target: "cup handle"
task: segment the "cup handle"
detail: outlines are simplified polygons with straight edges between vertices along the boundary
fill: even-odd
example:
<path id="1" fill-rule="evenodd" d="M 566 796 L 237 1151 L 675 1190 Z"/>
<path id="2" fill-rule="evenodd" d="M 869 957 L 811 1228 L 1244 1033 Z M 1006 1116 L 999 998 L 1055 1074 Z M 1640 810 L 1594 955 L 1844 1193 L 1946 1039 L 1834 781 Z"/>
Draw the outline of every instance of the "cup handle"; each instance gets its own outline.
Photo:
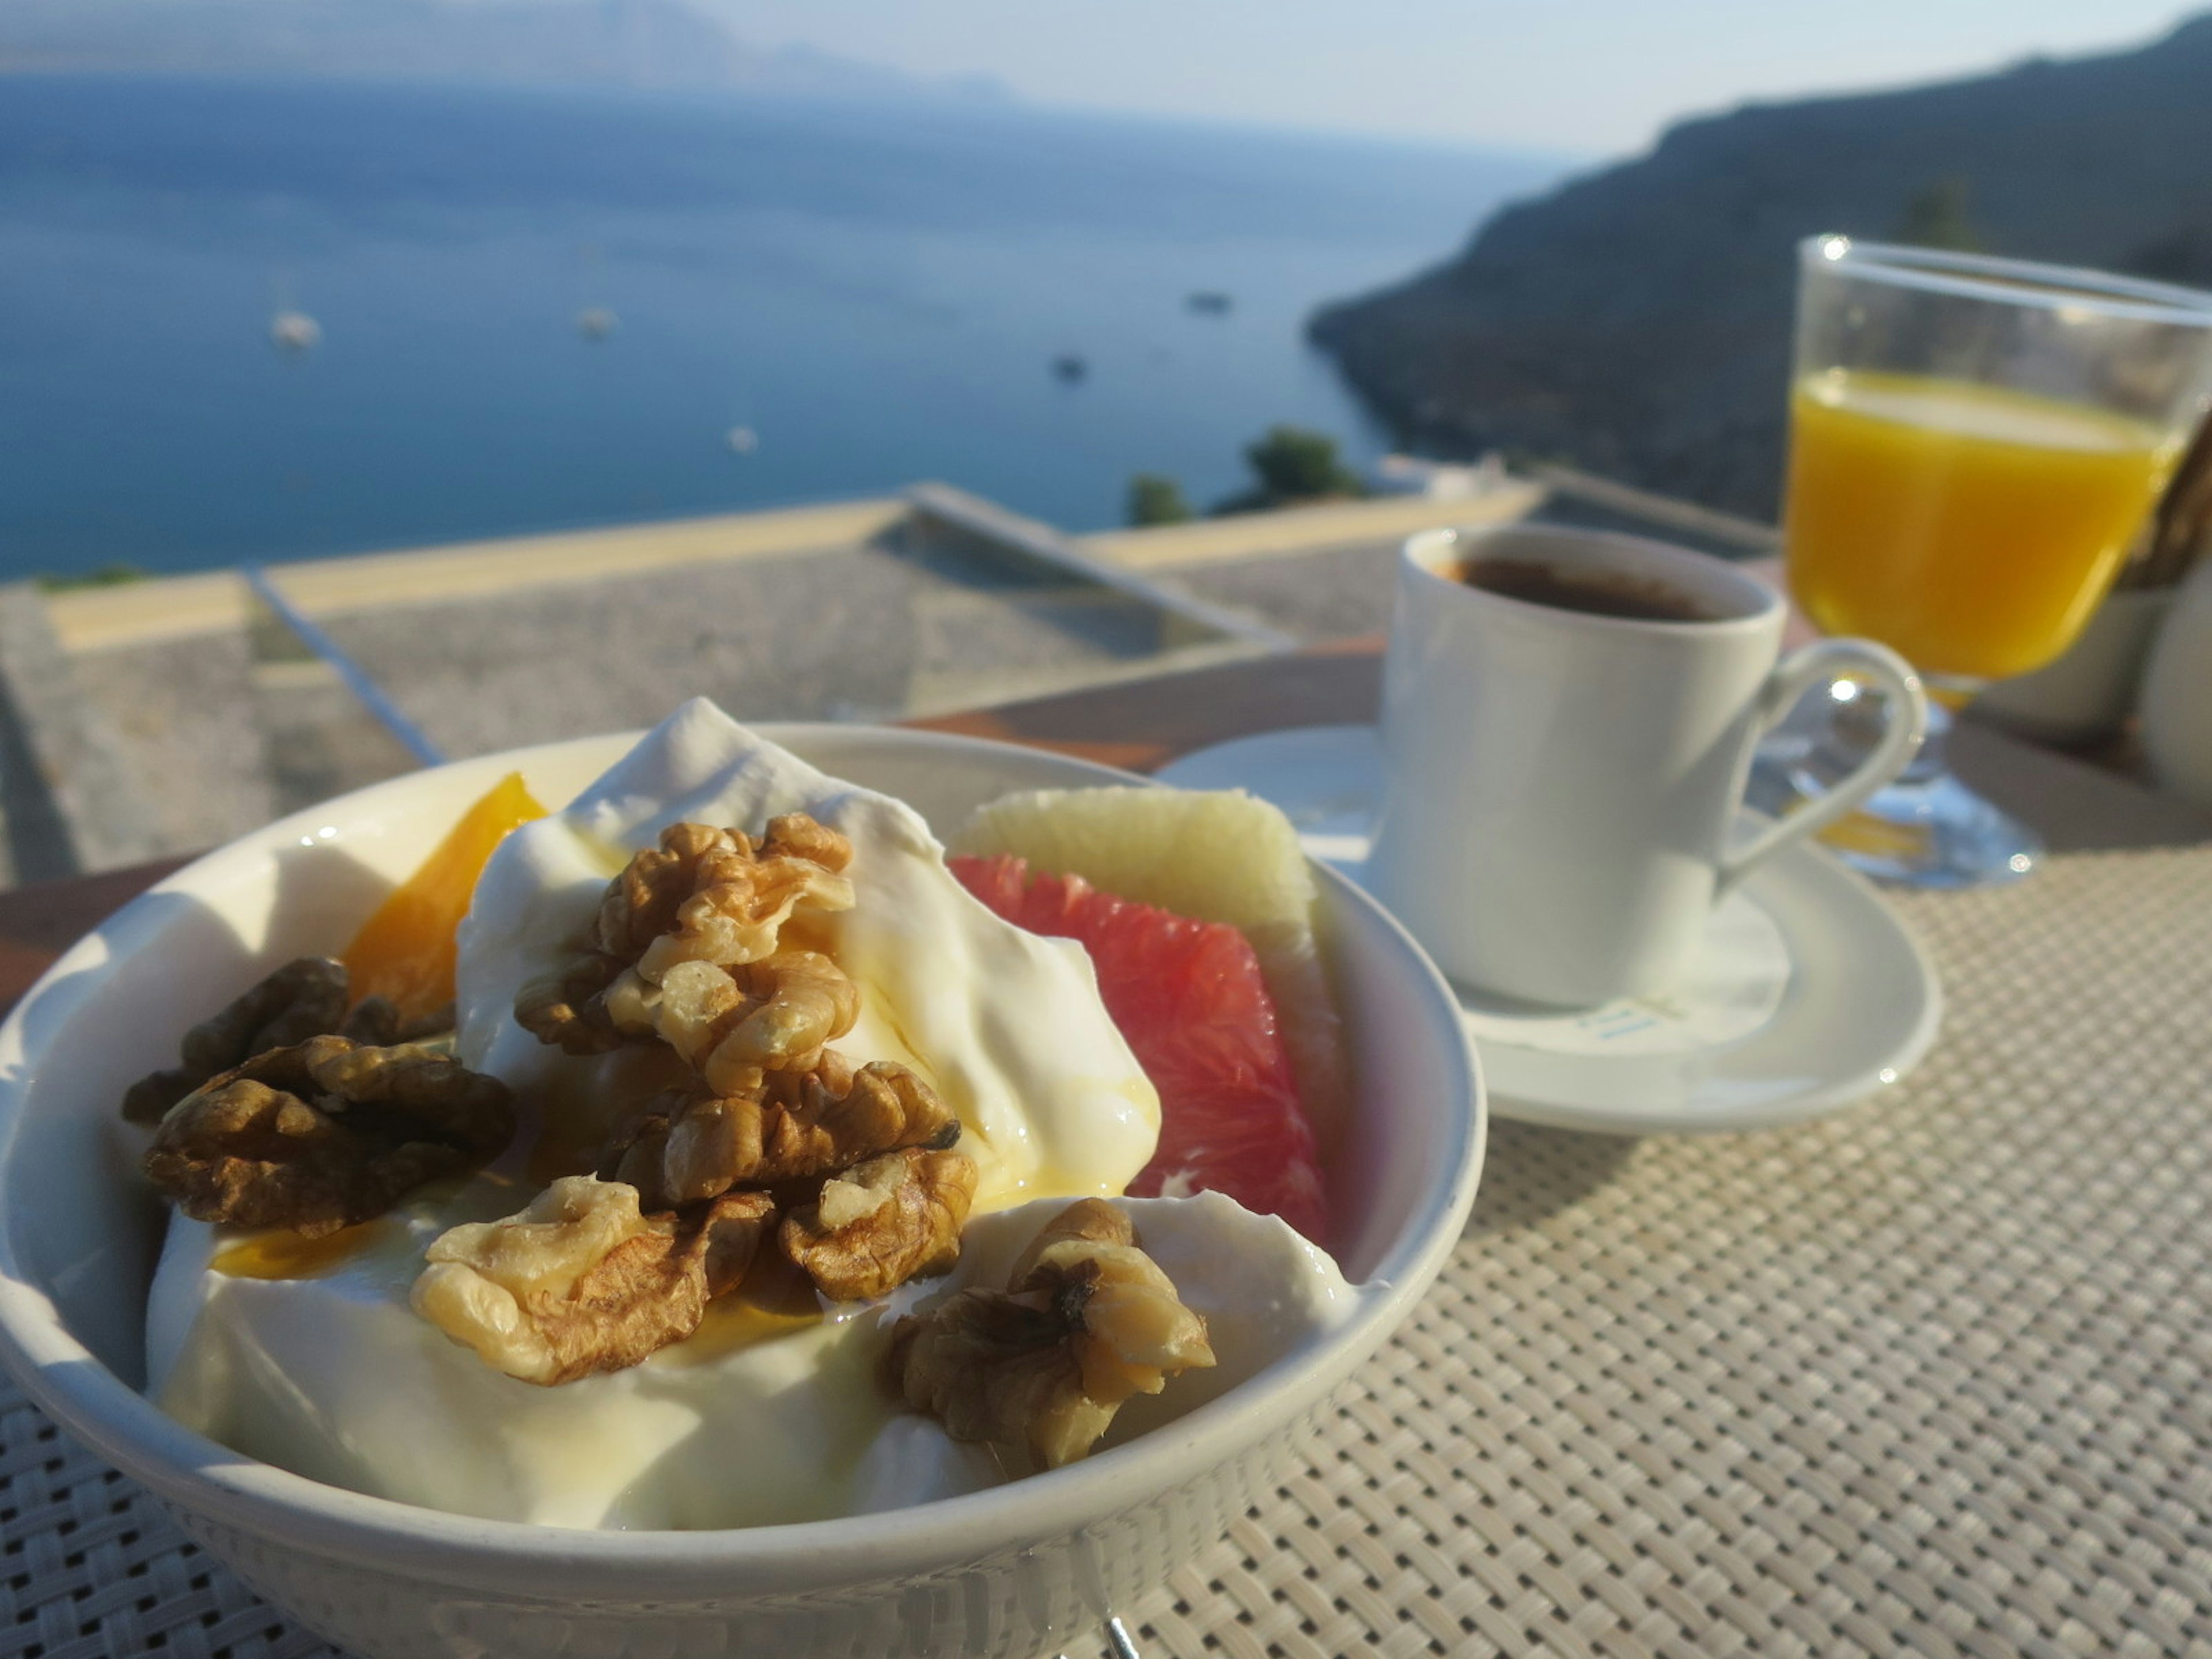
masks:
<path id="1" fill-rule="evenodd" d="M 1776 666 L 1760 693 L 1757 732 L 1762 734 L 1779 721 L 1810 687 L 1849 675 L 1867 681 L 1887 696 L 1889 714 L 1881 739 L 1858 767 L 1816 799 L 1766 826 L 1740 844 L 1724 850 L 1719 861 L 1717 890 L 1724 893 L 1771 854 L 1835 823 L 1901 773 L 1919 749 L 1927 728 L 1927 699 L 1917 673 L 1898 653 L 1875 641 L 1846 638 L 1820 641 L 1795 652 Z"/>

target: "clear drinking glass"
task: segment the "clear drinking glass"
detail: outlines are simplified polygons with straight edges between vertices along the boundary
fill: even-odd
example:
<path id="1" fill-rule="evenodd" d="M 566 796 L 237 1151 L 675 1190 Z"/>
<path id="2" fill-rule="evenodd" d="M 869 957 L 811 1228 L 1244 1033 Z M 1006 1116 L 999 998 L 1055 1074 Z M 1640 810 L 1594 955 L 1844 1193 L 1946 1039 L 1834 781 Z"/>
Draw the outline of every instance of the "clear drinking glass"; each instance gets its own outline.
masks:
<path id="1" fill-rule="evenodd" d="M 1802 242 L 1784 534 L 1790 586 L 1800 608 L 1826 634 L 1869 635 L 1894 647 L 1920 671 L 1934 701 L 1955 708 L 1986 683 L 2041 667 L 2066 650 L 2100 604 L 2212 398 L 2212 295 L 2056 266 L 1869 243 L 1830 234 Z M 1932 707 L 1929 743 L 1911 770 L 1826 836 L 1847 858 L 1878 876 L 1925 885 L 1957 886 L 2018 878 L 2040 850 L 2032 832 L 1966 789 L 1944 767 L 1942 738 L 1948 716 Z M 1808 793 L 1875 721 L 1839 684 L 1829 732 L 1812 746 Z"/>

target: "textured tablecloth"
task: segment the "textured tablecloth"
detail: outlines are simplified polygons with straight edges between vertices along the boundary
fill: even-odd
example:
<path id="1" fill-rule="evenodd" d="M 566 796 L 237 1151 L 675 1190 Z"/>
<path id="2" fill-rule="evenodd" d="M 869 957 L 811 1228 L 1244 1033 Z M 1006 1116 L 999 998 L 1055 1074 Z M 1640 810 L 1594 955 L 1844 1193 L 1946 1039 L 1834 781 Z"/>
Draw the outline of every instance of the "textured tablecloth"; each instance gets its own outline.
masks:
<path id="1" fill-rule="evenodd" d="M 1121 1611 L 1145 1655 L 1922 1653 L 2212 1655 L 2212 847 L 2069 854 L 2018 888 L 1898 901 L 1939 959 L 1949 1006 L 1942 1038 L 1916 1075 L 1881 1097 L 1813 1125 L 1756 1135 L 1632 1140 L 1496 1125 L 1474 1225 L 1412 1324 L 1358 1377 L 1301 1474 L 1154 1596 Z M 9 1388 L 0 1419 L 0 1519 L 7 1575 L 0 1653 L 58 1659 L 129 1654 L 325 1654 L 183 1540 L 149 1498 L 63 1438 Z"/>

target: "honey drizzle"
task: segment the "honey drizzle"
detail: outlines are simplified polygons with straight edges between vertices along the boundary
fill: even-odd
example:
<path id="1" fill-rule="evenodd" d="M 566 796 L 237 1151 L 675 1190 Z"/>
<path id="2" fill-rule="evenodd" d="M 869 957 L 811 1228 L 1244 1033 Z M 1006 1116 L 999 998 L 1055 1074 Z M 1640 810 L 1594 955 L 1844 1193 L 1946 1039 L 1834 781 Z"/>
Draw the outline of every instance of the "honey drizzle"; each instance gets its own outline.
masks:
<path id="1" fill-rule="evenodd" d="M 813 1327 L 822 1322 L 821 1306 L 810 1280 L 778 1255 L 764 1254 L 742 1286 L 709 1303 L 700 1327 L 690 1337 L 656 1355 L 660 1363 L 684 1366 L 710 1363 L 754 1344 Z"/>
<path id="2" fill-rule="evenodd" d="M 288 1230 L 271 1229 L 238 1241 L 216 1252 L 208 1263 L 213 1271 L 232 1277 L 268 1280 L 295 1280 L 325 1276 L 380 1241 L 389 1229 L 389 1220 L 380 1218 L 311 1239 Z"/>

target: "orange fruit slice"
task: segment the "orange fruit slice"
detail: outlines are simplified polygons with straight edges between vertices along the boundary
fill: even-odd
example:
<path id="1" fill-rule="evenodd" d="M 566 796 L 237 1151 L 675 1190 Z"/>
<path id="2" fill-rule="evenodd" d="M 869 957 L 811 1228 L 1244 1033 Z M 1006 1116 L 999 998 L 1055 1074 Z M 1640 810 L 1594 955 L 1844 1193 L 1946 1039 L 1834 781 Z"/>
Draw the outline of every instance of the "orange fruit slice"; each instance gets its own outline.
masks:
<path id="1" fill-rule="evenodd" d="M 533 799 L 519 772 L 509 774 L 472 805 L 425 861 L 386 898 L 343 954 L 355 1000 L 381 994 L 395 1003 L 406 1020 L 428 1017 L 454 999 L 457 929 L 469 908 L 480 874 L 501 841 L 518 825 L 546 816 L 548 809 Z"/>

